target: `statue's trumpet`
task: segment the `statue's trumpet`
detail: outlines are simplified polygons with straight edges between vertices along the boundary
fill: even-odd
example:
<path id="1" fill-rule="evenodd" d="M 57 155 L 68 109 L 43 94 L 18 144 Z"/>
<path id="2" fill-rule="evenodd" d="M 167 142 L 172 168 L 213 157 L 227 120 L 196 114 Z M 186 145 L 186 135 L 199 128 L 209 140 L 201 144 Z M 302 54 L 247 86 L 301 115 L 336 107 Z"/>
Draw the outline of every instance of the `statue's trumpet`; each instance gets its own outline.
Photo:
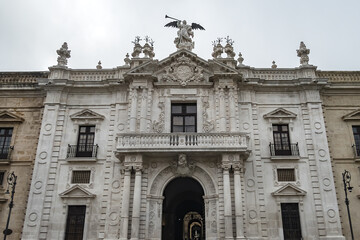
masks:
<path id="1" fill-rule="evenodd" d="M 165 15 L 165 18 L 169 18 L 177 21 L 181 21 L 178 19 L 174 18 L 167 15 Z"/>

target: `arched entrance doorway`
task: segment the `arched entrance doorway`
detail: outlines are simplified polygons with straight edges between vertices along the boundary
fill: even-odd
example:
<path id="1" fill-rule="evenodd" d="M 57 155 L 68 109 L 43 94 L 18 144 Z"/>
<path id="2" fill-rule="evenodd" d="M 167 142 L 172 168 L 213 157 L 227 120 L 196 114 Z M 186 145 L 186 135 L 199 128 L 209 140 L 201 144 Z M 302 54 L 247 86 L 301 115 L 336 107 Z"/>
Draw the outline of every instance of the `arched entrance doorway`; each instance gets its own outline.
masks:
<path id="1" fill-rule="evenodd" d="M 204 199 L 203 201 L 204 191 L 199 182 L 189 177 L 182 177 L 180 178 L 176 178 L 167 185 L 164 191 L 162 229 L 162 240 L 204 240 L 205 238 Z"/>

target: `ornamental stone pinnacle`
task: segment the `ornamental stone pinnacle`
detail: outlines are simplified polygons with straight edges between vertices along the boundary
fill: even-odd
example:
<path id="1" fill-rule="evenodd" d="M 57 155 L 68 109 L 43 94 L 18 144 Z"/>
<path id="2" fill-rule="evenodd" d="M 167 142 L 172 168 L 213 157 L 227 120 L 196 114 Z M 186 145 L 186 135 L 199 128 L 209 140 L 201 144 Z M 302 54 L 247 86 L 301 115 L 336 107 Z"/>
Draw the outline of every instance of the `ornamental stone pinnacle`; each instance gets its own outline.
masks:
<path id="1" fill-rule="evenodd" d="M 59 55 L 57 59 L 58 63 L 57 67 L 58 66 L 65 66 L 66 68 L 67 62 L 67 58 L 69 58 L 71 57 L 70 52 L 72 51 L 68 50 L 68 46 L 66 42 L 64 42 L 62 46 L 59 50 L 56 51 L 58 55 Z"/>
<path id="2" fill-rule="evenodd" d="M 300 62 L 301 66 L 308 66 L 309 64 L 308 65 L 309 59 L 308 54 L 310 53 L 310 49 L 307 49 L 306 46 L 302 40 L 300 43 L 300 46 L 298 50 L 297 51 L 297 56 L 300 57 Z"/>

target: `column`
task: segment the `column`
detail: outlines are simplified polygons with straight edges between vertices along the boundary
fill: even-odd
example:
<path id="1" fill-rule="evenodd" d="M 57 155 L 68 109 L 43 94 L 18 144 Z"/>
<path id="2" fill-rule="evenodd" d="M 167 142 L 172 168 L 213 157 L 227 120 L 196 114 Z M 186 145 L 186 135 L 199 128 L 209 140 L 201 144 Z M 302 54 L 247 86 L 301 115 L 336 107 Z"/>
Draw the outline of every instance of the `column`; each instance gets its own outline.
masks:
<path id="1" fill-rule="evenodd" d="M 241 166 L 233 166 L 234 170 L 234 189 L 235 203 L 235 207 L 236 227 L 236 239 L 245 239 L 244 235 L 243 218 L 242 198 L 241 188 L 240 167 Z"/>
<path id="2" fill-rule="evenodd" d="M 120 240 L 127 240 L 128 232 L 129 211 L 130 193 L 130 188 L 131 172 L 131 168 L 126 168 L 124 172 L 124 176 L 123 193 L 122 203 L 121 210 L 121 215 L 120 234 Z"/>
<path id="3" fill-rule="evenodd" d="M 142 170 L 139 166 L 138 168 L 136 168 L 135 178 L 134 193 L 133 202 L 132 217 L 131 236 L 131 240 L 138 240 L 139 238 L 140 215 L 141 196 L 141 192 Z"/>
<path id="4" fill-rule="evenodd" d="M 230 184 L 229 167 L 227 166 L 223 166 L 223 178 L 224 198 L 224 209 L 225 229 L 225 239 L 233 239 L 233 235 L 232 218 L 231 193 Z"/>
<path id="5" fill-rule="evenodd" d="M 129 128 L 130 132 L 135 132 L 136 130 L 137 112 L 137 89 L 135 88 L 131 88 L 130 91 L 131 104 L 130 108 L 130 113 Z"/>

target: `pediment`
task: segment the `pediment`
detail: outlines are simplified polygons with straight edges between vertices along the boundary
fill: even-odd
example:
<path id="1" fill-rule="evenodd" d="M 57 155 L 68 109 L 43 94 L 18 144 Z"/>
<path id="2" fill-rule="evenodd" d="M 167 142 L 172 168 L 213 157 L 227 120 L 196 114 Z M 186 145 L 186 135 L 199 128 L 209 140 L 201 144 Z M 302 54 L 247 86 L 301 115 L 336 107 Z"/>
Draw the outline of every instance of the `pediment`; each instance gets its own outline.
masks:
<path id="1" fill-rule="evenodd" d="M 67 190 L 62 193 L 61 193 L 58 195 L 62 198 L 95 198 L 96 196 L 88 191 L 82 187 L 78 185 L 76 185 Z"/>
<path id="2" fill-rule="evenodd" d="M 358 109 L 354 111 L 347 114 L 342 117 L 343 120 L 345 121 L 356 120 L 360 120 L 360 109 Z"/>
<path id="3" fill-rule="evenodd" d="M 212 60 L 207 61 L 199 57 L 194 53 L 185 49 L 181 49 L 161 61 L 153 60 L 149 60 L 130 70 L 124 75 L 126 79 L 133 77 L 151 77 L 157 85 L 179 85 L 183 86 L 190 85 L 212 85 L 212 77 L 216 75 L 227 76 L 234 76 L 241 77 L 241 74 L 235 69 L 228 66 L 220 61 Z"/>
<path id="4" fill-rule="evenodd" d="M 104 116 L 97 113 L 88 109 L 85 109 L 81 111 L 71 115 L 70 118 L 73 120 L 103 120 L 105 118 Z"/>
<path id="5" fill-rule="evenodd" d="M 276 118 L 277 119 L 292 119 L 296 118 L 297 115 L 294 113 L 283 108 L 278 108 L 264 115 L 263 117 L 266 119 L 272 118 L 272 119 Z"/>
<path id="6" fill-rule="evenodd" d="M 303 190 L 294 185 L 294 184 L 289 183 L 287 184 L 271 194 L 274 196 L 304 196 L 306 195 L 306 191 Z"/>
<path id="7" fill-rule="evenodd" d="M 11 113 L 7 111 L 3 111 L 1 112 L 0 113 L 0 122 L 23 122 L 24 120 L 23 118 L 15 114 Z"/>

